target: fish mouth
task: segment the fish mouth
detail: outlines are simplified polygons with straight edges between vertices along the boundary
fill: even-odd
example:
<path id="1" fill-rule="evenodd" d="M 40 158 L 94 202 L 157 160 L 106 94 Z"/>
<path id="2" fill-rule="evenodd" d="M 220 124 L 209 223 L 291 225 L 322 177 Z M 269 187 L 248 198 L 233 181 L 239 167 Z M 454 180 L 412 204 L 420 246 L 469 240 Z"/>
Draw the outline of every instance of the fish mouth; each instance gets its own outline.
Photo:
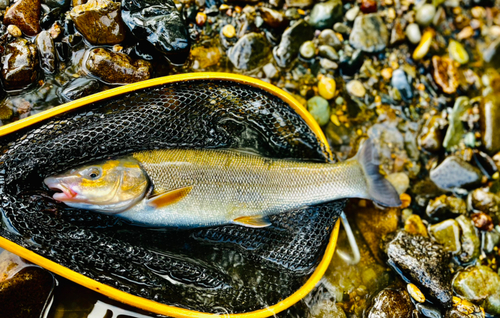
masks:
<path id="1" fill-rule="evenodd" d="M 57 178 L 49 177 L 44 180 L 44 183 L 48 186 L 50 190 L 56 191 L 53 196 L 54 199 L 58 201 L 66 201 L 70 199 L 74 199 L 77 195 L 77 193 L 70 188 L 62 184 Z"/>

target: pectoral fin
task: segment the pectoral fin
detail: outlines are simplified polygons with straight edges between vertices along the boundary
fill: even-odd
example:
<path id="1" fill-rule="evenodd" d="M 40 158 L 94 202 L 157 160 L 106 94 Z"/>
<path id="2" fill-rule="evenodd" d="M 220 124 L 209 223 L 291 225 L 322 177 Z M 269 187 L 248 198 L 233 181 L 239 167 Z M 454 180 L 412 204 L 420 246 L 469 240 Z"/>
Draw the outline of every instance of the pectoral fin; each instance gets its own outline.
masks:
<path id="1" fill-rule="evenodd" d="M 248 227 L 257 228 L 261 228 L 270 226 L 271 224 L 268 218 L 263 216 L 243 216 L 237 218 L 233 220 L 233 223 Z"/>
<path id="2" fill-rule="evenodd" d="M 192 185 L 187 187 L 181 188 L 170 191 L 163 193 L 157 195 L 148 199 L 147 199 L 146 205 L 156 208 L 161 208 L 178 202 L 188 195 L 192 189 Z"/>

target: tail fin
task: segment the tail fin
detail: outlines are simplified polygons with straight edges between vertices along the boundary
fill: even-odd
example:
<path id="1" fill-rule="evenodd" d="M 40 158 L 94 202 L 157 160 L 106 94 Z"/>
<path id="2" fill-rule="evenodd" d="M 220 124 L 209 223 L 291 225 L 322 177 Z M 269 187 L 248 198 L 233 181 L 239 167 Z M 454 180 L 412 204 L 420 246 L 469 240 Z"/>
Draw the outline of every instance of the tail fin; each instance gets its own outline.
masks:
<path id="1" fill-rule="evenodd" d="M 377 150 L 372 141 L 373 140 L 367 139 L 362 145 L 356 154 L 356 158 L 361 166 L 365 176 L 368 188 L 368 192 L 372 200 L 378 204 L 389 207 L 397 207 L 401 205 L 401 201 L 397 192 L 390 182 L 381 175 L 379 171 L 379 159 Z"/>

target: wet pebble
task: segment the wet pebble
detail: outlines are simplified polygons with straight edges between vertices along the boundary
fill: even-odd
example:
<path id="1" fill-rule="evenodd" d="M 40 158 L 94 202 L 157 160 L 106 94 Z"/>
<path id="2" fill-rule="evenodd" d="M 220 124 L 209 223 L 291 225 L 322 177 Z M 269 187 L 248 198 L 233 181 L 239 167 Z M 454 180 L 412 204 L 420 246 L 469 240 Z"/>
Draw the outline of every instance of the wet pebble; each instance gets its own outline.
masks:
<path id="1" fill-rule="evenodd" d="M 283 68 L 290 66 L 291 62 L 295 60 L 298 56 L 301 44 L 312 39 L 314 35 L 314 30 L 308 23 L 303 20 L 299 20 L 290 27 L 286 29 L 278 46 L 273 47 L 273 55 L 277 65 Z"/>
<path id="2" fill-rule="evenodd" d="M 1 57 L 2 71 L 2 78 L 5 89 L 17 89 L 25 87 L 31 83 L 35 82 L 37 75 L 36 69 L 38 64 L 35 45 L 22 38 L 17 38 L 17 39 L 9 43 L 5 46 L 5 51 Z"/>
<path id="3" fill-rule="evenodd" d="M 12 6 L 8 8 L 3 17 L 3 24 L 8 25 L 12 24 L 17 26 L 23 33 L 29 36 L 33 36 L 37 34 L 41 31 L 40 23 L 41 9 L 41 0 L 20 0 L 15 2 Z"/>
<path id="4" fill-rule="evenodd" d="M 361 9 L 357 6 L 354 6 L 346 12 L 344 16 L 349 21 L 354 21 L 358 14 L 360 10 Z"/>
<path id="5" fill-rule="evenodd" d="M 469 56 L 467 52 L 463 46 L 460 42 L 454 40 L 450 40 L 448 47 L 448 51 L 451 58 L 456 61 L 460 64 L 465 64 L 469 62 Z"/>
<path id="6" fill-rule="evenodd" d="M 429 304 L 417 303 L 415 306 L 418 311 L 423 317 L 432 318 L 443 318 L 439 309 Z"/>
<path id="7" fill-rule="evenodd" d="M 417 214 L 413 214 L 407 218 L 405 222 L 404 229 L 408 233 L 416 235 L 420 235 L 426 237 L 428 236 L 426 227 L 422 221 L 422 219 Z"/>
<path id="8" fill-rule="evenodd" d="M 315 2 L 312 0 L 286 0 L 286 4 L 288 7 L 297 8 L 306 8 L 312 6 L 312 4 Z"/>
<path id="9" fill-rule="evenodd" d="M 439 152 L 442 148 L 443 141 L 445 132 L 447 125 L 447 121 L 437 115 L 436 115 L 429 118 L 426 122 L 422 128 L 422 130 L 418 136 L 418 145 L 426 151 L 433 153 Z"/>
<path id="10" fill-rule="evenodd" d="M 469 193 L 469 197 L 472 209 L 477 212 L 482 212 L 487 214 L 491 216 L 496 224 L 500 222 L 500 198 L 495 194 L 488 191 L 484 189 L 476 189 Z"/>
<path id="11" fill-rule="evenodd" d="M 489 267 L 480 265 L 478 266 L 471 266 L 457 273 L 453 280 L 453 289 L 457 294 L 474 303 L 484 308 L 487 313 L 494 315 L 500 314 L 500 276 Z"/>
<path id="12" fill-rule="evenodd" d="M 260 7 L 259 9 L 261 16 L 265 23 L 271 27 L 276 28 L 280 28 L 285 27 L 287 26 L 289 22 L 285 15 L 279 11 L 264 7 Z"/>
<path id="13" fill-rule="evenodd" d="M 371 13 L 377 12 L 377 2 L 373 0 L 362 0 L 361 2 L 360 11 L 366 14 Z"/>
<path id="14" fill-rule="evenodd" d="M 225 25 L 222 29 L 222 33 L 225 37 L 229 38 L 233 38 L 236 34 L 236 31 L 233 25 L 229 24 L 227 25 Z"/>
<path id="15" fill-rule="evenodd" d="M 320 66 L 326 70 L 334 70 L 338 68 L 338 64 L 335 62 L 327 58 L 323 58 L 321 59 L 320 60 Z"/>
<path id="16" fill-rule="evenodd" d="M 334 79 L 330 77 L 324 76 L 322 76 L 319 81 L 318 84 L 318 91 L 320 95 L 321 96 L 327 100 L 331 99 L 335 96 L 336 84 Z"/>
<path id="17" fill-rule="evenodd" d="M 416 22 L 420 25 L 425 27 L 429 25 L 433 20 L 434 16 L 436 12 L 436 8 L 431 4 L 424 4 L 418 8 L 415 17 Z"/>
<path id="18" fill-rule="evenodd" d="M 410 180 L 407 174 L 402 172 L 397 172 L 399 173 L 393 173 L 387 176 L 386 178 L 394 187 L 398 193 L 400 195 L 406 192 L 407 189 L 409 188 Z"/>
<path id="19" fill-rule="evenodd" d="M 423 35 L 419 44 L 415 50 L 412 56 L 414 60 L 419 60 L 423 58 L 428 52 L 430 48 L 434 36 L 434 32 L 431 30 L 427 30 L 429 31 L 425 31 Z"/>
<path id="20" fill-rule="evenodd" d="M 368 311 L 367 318 L 407 318 L 411 317 L 411 313 L 413 308 L 410 298 L 408 294 L 405 290 L 393 289 L 386 288 L 377 294 L 373 301 L 373 305 Z"/>
<path id="21" fill-rule="evenodd" d="M 318 38 L 319 43 L 322 44 L 330 46 L 337 50 L 342 48 L 342 43 L 335 33 L 332 29 L 324 29 L 326 30 L 322 30 Z"/>
<path id="22" fill-rule="evenodd" d="M 483 231 L 492 231 L 494 227 L 493 220 L 488 214 L 481 212 L 478 213 L 473 213 L 471 214 L 471 218 L 473 222 L 475 227 Z"/>
<path id="23" fill-rule="evenodd" d="M 151 64 L 148 62 L 140 59 L 136 60 L 132 60 L 127 54 L 113 52 L 102 48 L 97 48 L 90 51 L 86 64 L 87 69 L 94 75 L 106 83 L 131 83 L 145 80 L 150 78 L 151 73 Z"/>
<path id="24" fill-rule="evenodd" d="M 448 94 L 454 94 L 459 84 L 458 73 L 456 68 L 454 65 L 452 60 L 447 57 L 432 56 L 433 70 L 433 77 L 437 85 L 439 85 L 443 91 Z"/>
<path id="25" fill-rule="evenodd" d="M 145 40 L 152 44 L 155 48 L 166 56 L 174 63 L 182 64 L 189 55 L 190 43 L 190 37 L 180 12 L 176 8 L 175 3 L 171 0 L 157 0 L 125 1 L 122 1 L 122 8 L 121 13 L 123 21 L 127 26 L 135 37 L 141 40 Z"/>
<path id="26" fill-rule="evenodd" d="M 388 235 L 384 241 L 384 251 L 390 261 L 388 262 L 400 270 L 400 275 L 403 275 L 417 285 L 421 291 L 437 300 L 446 308 L 450 307 L 452 303 L 452 292 L 449 285 L 449 277 L 448 264 L 450 260 L 449 254 L 443 250 L 442 246 L 432 242 L 428 238 L 418 235 L 414 235 L 410 234 L 405 231 L 398 231 L 398 232 Z"/>
<path id="27" fill-rule="evenodd" d="M 465 299 L 453 296 L 453 307 L 445 313 L 445 318 L 484 318 L 485 316 L 484 311 L 481 307 L 474 304 Z"/>
<path id="28" fill-rule="evenodd" d="M 233 47 L 228 50 L 228 56 L 230 61 L 237 69 L 246 70 L 253 70 L 262 66 L 268 61 L 268 57 L 270 50 L 270 46 L 263 34 L 259 33 L 248 33 L 239 39 Z"/>
<path id="29" fill-rule="evenodd" d="M 361 82 L 357 80 L 352 80 L 346 84 L 346 88 L 349 94 L 361 98 L 366 94 L 366 90 Z"/>
<path id="30" fill-rule="evenodd" d="M 8 0 L 0 0 L 0 9 L 4 10 L 10 5 L 10 1 Z"/>
<path id="31" fill-rule="evenodd" d="M 91 44 L 116 44 L 122 42 L 125 38 L 126 28 L 121 18 L 120 3 L 114 2 L 110 0 L 89 0 L 87 3 L 74 7 L 70 12 L 71 19 L 73 20 L 77 29 Z"/>
<path id="32" fill-rule="evenodd" d="M 415 23 L 410 23 L 406 28 L 405 32 L 407 37 L 410 42 L 414 44 L 418 44 L 421 40 L 422 36 L 419 25 Z"/>
<path id="33" fill-rule="evenodd" d="M 316 3 L 312 9 L 309 18 L 309 22 L 314 28 L 319 29 L 331 28 L 335 22 L 341 20 L 343 11 L 342 6 L 342 0 L 328 0 L 330 1 Z"/>
<path id="34" fill-rule="evenodd" d="M 333 301 L 326 299 L 322 299 L 314 304 L 310 309 L 310 313 L 312 317 L 323 318 L 331 317 L 340 318 L 347 318 L 346 314 L 340 306 Z"/>
<path id="35" fill-rule="evenodd" d="M 220 49 L 216 46 L 212 47 L 208 47 L 208 48 L 200 46 L 192 49 L 191 51 L 191 55 L 193 59 L 193 69 L 204 69 L 218 64 L 222 56 Z"/>
<path id="36" fill-rule="evenodd" d="M 403 100 L 408 101 L 412 99 L 413 97 L 412 87 L 411 86 L 408 82 L 407 76 L 404 70 L 400 69 L 395 69 L 392 74 L 391 85 L 399 91 Z"/>
<path id="37" fill-rule="evenodd" d="M 443 146 L 448 150 L 457 145 L 460 141 L 465 131 L 463 125 L 461 118 L 462 118 L 466 111 L 472 107 L 469 102 L 469 98 L 465 96 L 461 96 L 456 99 L 452 111 L 448 117 L 449 125 L 444 138 L 443 142 Z"/>
<path id="38" fill-rule="evenodd" d="M 461 239 L 461 249 L 462 251 L 459 256 L 461 262 L 466 263 L 472 262 L 479 257 L 480 253 L 480 247 L 481 243 L 476 230 L 473 223 L 471 219 L 464 215 L 462 215 L 458 217 L 457 216 L 456 220 L 460 227 L 462 232 Z"/>
<path id="39" fill-rule="evenodd" d="M 22 31 L 15 25 L 12 24 L 7 27 L 7 31 L 11 36 L 16 37 L 20 37 L 22 35 Z"/>
<path id="40" fill-rule="evenodd" d="M 301 56 L 307 59 L 310 59 L 314 57 L 315 55 L 316 48 L 314 42 L 312 41 L 305 41 L 300 47 L 299 51 Z"/>
<path id="41" fill-rule="evenodd" d="M 430 179 L 440 188 L 444 190 L 450 190 L 458 188 L 469 188 L 477 186 L 481 183 L 482 175 L 479 169 L 475 167 L 456 156 L 448 156 L 444 161 L 435 168 L 430 171 Z"/>
<path id="42" fill-rule="evenodd" d="M 198 12 L 195 18 L 195 21 L 198 26 L 202 27 L 205 23 L 207 19 L 207 15 L 203 12 Z"/>
<path id="43" fill-rule="evenodd" d="M 39 54 L 40 63 L 41 67 L 45 73 L 49 74 L 53 74 L 56 70 L 56 58 L 55 47 L 54 42 L 49 32 L 50 31 L 41 31 L 36 38 L 36 43 Z"/>
<path id="44" fill-rule="evenodd" d="M 272 63 L 267 63 L 263 68 L 264 73 L 266 77 L 267 78 L 271 79 L 276 78 L 279 73 L 277 69 Z"/>
<path id="45" fill-rule="evenodd" d="M 377 52 L 383 50 L 387 46 L 389 38 L 389 34 L 385 23 L 379 15 L 374 13 L 359 16 L 355 19 L 352 31 L 349 38 L 350 45 L 357 49 L 360 49 L 366 52 Z"/>
<path id="46" fill-rule="evenodd" d="M 500 151 L 500 135 L 498 132 L 500 129 L 500 92 L 494 91 L 489 94 L 481 99 L 480 108 L 480 119 L 481 139 L 486 151 L 491 154 Z"/>
<path id="47" fill-rule="evenodd" d="M 92 79 L 84 77 L 81 77 L 67 83 L 62 90 L 61 94 L 66 101 L 70 101 L 78 99 L 98 92 L 101 86 L 99 81 L 95 79 Z"/>
<path id="48" fill-rule="evenodd" d="M 307 108 L 309 112 L 319 125 L 322 126 L 328 123 L 330 116 L 330 107 L 328 101 L 322 97 L 318 96 L 315 96 L 307 101 Z"/>
<path id="49" fill-rule="evenodd" d="M 336 22 L 333 27 L 334 31 L 335 31 L 342 34 L 349 34 L 351 31 L 351 29 L 346 25 L 340 22 Z"/>
<path id="50" fill-rule="evenodd" d="M 460 234 L 460 228 L 456 220 L 452 219 L 449 219 L 442 222 L 430 226 L 429 231 L 434 240 L 443 246 L 446 251 L 450 252 L 455 255 L 460 253 L 461 249 Z"/>
<path id="51" fill-rule="evenodd" d="M 409 283 L 411 284 L 407 284 L 407 290 L 410 296 L 416 301 L 420 303 L 426 302 L 425 301 L 425 296 L 416 285 Z"/>
<path id="52" fill-rule="evenodd" d="M 431 218 L 435 220 L 443 219 L 447 217 L 455 217 L 459 215 L 467 213 L 467 207 L 465 202 L 463 199 L 452 196 L 442 195 L 438 197 L 430 200 L 426 208 L 426 214 Z"/>
<path id="53" fill-rule="evenodd" d="M 327 58 L 331 60 L 338 60 L 339 58 L 337 51 L 332 47 L 328 45 L 320 45 L 318 49 L 318 52 L 321 57 L 323 57 Z"/>

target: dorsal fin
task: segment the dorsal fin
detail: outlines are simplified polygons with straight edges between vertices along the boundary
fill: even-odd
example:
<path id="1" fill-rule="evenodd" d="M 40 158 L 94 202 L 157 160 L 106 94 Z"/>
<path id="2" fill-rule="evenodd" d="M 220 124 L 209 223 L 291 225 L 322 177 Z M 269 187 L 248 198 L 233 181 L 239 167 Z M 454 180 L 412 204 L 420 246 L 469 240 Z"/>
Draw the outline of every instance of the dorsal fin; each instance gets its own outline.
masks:
<path id="1" fill-rule="evenodd" d="M 192 186 L 188 186 L 163 193 L 159 194 L 147 199 L 146 204 L 155 208 L 161 208 L 178 202 L 188 195 L 192 189 Z"/>
<path id="2" fill-rule="evenodd" d="M 239 217 L 233 220 L 233 223 L 248 227 L 256 228 L 260 228 L 267 227 L 271 225 L 271 223 L 267 217 L 263 216 L 257 216 L 245 216 Z"/>

